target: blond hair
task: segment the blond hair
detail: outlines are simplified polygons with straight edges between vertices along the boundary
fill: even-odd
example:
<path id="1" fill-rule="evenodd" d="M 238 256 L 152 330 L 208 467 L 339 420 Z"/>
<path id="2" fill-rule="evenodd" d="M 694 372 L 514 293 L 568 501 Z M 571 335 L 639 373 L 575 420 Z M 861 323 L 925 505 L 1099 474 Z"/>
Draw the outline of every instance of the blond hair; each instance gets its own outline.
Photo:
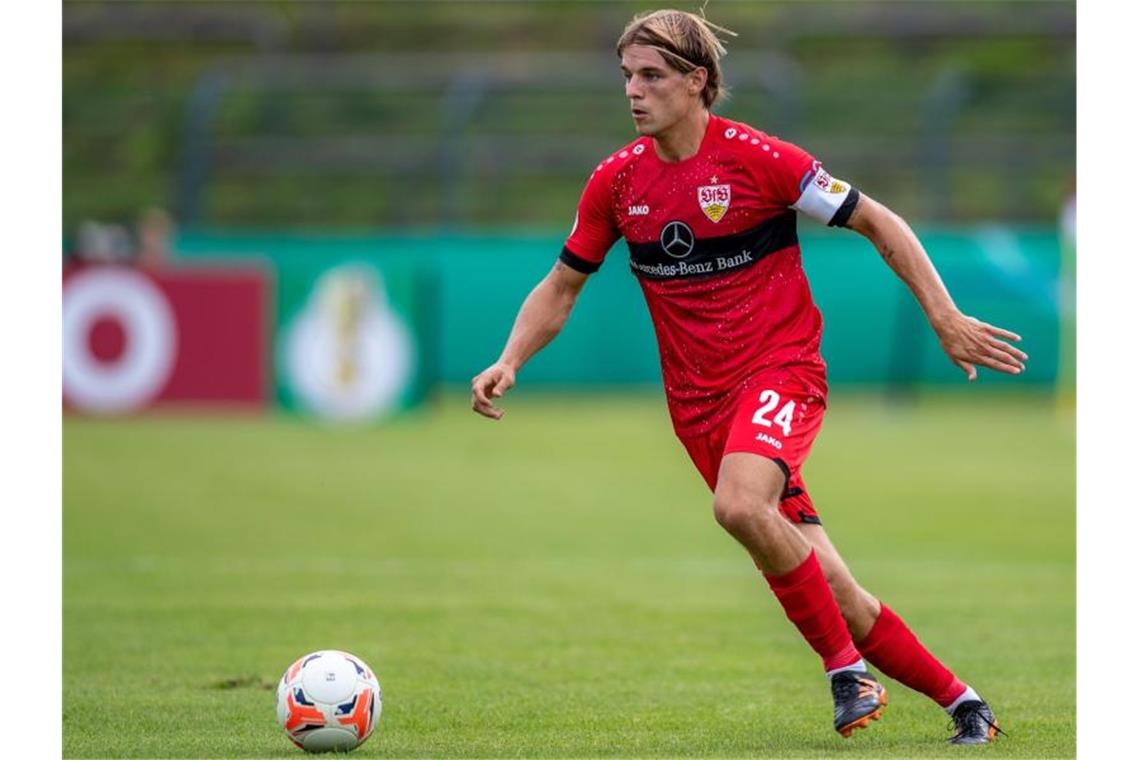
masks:
<path id="1" fill-rule="evenodd" d="M 700 95 L 705 107 L 710 108 L 728 95 L 728 89 L 723 83 L 719 59 L 728 52 L 715 32 L 735 36 L 735 32 L 713 24 L 703 17 L 689 12 L 667 9 L 638 14 L 628 24 L 617 42 L 616 51 L 620 59 L 627 46 L 636 45 L 650 47 L 660 52 L 667 64 L 684 75 L 700 67 L 707 70 L 707 82 Z"/>

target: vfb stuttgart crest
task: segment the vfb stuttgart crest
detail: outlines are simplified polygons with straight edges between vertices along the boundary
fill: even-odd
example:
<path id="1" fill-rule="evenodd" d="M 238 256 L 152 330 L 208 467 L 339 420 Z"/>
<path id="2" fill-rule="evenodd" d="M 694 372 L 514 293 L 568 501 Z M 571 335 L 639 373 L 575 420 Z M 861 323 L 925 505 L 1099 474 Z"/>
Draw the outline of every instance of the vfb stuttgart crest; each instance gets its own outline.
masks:
<path id="1" fill-rule="evenodd" d="M 731 199 L 731 187 L 728 183 L 698 187 L 697 191 L 699 204 L 705 215 L 714 223 L 719 222 L 727 212 Z"/>

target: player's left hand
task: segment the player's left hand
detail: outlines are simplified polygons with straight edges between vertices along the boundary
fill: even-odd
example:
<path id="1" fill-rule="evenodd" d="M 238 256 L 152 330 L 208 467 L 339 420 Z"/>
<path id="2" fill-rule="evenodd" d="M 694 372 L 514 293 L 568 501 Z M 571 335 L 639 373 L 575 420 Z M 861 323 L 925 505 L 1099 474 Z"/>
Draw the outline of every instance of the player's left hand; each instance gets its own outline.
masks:
<path id="1" fill-rule="evenodd" d="M 498 420 L 502 418 L 504 411 L 495 405 L 493 400 L 502 397 L 505 392 L 515 385 L 515 368 L 499 360 L 472 379 L 472 407 L 474 411 L 486 417 Z"/>
<path id="2" fill-rule="evenodd" d="M 991 325 L 974 318 L 958 313 L 948 321 L 935 327 L 944 351 L 954 363 L 964 371 L 971 382 L 977 378 L 977 364 L 1007 374 L 1017 375 L 1024 371 L 1028 355 L 1006 341 L 1020 341 L 1021 337 L 1013 332 Z"/>

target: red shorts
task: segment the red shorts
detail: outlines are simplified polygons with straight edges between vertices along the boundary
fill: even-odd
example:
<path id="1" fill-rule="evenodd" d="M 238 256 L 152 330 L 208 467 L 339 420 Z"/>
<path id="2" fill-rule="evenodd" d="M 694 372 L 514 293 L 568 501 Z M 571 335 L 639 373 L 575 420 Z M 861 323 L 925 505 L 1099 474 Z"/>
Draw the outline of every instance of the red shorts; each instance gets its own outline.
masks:
<path id="1" fill-rule="evenodd" d="M 801 468 L 820 429 L 826 408 L 826 391 L 785 371 L 775 371 L 755 377 L 737 397 L 735 411 L 729 421 L 705 435 L 679 439 L 711 490 L 715 491 L 720 464 L 724 454 L 739 452 L 754 453 L 772 460 L 783 470 L 787 479 L 781 503 L 782 512 L 793 522 L 817 524 L 821 522 L 802 479 Z"/>

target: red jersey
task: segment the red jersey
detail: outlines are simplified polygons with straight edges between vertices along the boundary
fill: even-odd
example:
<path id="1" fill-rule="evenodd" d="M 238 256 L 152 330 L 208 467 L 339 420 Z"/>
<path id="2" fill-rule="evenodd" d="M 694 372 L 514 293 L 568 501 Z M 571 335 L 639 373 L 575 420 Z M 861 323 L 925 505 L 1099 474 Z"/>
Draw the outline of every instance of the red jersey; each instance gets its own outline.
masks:
<path id="1" fill-rule="evenodd" d="M 802 265 L 796 230 L 797 209 L 828 225 L 844 225 L 858 200 L 858 191 L 825 173 L 819 162 L 802 149 L 742 124 L 712 115 L 696 156 L 677 162 L 661 161 L 650 137 L 642 137 L 601 162 L 585 185 L 574 226 L 560 258 L 569 266 L 586 273 L 596 271 L 618 236 L 628 241 L 630 267 L 642 287 L 657 336 L 665 390 L 675 430 L 682 437 L 701 435 L 730 420 L 738 393 L 750 389 L 750 378 L 769 369 L 787 369 L 826 394 L 825 365 L 819 351 L 822 319 L 814 303 Z"/>

